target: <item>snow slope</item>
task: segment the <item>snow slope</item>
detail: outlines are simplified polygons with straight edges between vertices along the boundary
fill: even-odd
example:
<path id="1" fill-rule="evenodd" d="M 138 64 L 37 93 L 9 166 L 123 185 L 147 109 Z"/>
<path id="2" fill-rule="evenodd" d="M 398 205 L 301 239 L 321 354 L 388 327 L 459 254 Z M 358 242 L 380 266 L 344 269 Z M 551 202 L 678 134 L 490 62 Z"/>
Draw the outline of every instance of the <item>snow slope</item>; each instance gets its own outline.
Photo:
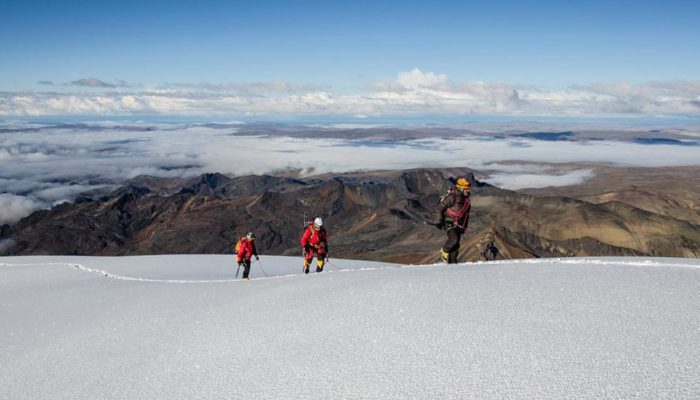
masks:
<path id="1" fill-rule="evenodd" d="M 298 258 L 262 257 L 264 272 L 254 263 L 251 282 L 234 280 L 232 256 L 201 256 L 87 257 L 0 257 L 0 399 L 249 399 L 358 399 L 645 398 L 699 399 L 700 393 L 700 260 L 619 258 L 535 260 L 411 267 L 334 259 L 327 272 L 303 276 Z"/>

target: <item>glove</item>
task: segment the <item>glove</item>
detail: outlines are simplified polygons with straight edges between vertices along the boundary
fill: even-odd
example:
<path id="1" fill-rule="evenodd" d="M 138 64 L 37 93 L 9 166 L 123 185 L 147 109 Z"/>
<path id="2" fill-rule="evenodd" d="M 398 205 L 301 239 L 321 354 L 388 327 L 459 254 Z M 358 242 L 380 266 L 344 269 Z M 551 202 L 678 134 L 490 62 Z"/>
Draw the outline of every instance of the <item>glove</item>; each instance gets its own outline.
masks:
<path id="1" fill-rule="evenodd" d="M 240 267 L 242 265 L 242 261 L 237 261 L 238 266 Z"/>
<path id="2" fill-rule="evenodd" d="M 440 230 L 444 229 L 445 225 L 444 226 L 444 222 L 440 221 L 442 222 L 438 222 L 434 224 L 435 227 Z"/>

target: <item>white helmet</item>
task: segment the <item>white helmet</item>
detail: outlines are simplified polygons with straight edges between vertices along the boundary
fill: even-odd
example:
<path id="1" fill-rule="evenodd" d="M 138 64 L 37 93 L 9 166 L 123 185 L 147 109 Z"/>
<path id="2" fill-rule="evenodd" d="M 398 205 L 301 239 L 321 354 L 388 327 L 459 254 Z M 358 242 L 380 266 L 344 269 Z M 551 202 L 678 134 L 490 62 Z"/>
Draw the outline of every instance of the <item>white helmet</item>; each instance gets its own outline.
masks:
<path id="1" fill-rule="evenodd" d="M 323 225 L 323 221 L 321 217 L 316 217 L 314 221 L 314 226 L 318 228 L 322 227 Z"/>

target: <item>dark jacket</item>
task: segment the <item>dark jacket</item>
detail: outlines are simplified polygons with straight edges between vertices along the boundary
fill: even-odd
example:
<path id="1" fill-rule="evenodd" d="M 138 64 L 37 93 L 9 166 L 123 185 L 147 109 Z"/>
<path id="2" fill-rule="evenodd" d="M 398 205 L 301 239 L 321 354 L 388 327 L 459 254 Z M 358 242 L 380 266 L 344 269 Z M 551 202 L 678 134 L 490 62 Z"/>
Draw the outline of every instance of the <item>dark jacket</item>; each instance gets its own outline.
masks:
<path id="1" fill-rule="evenodd" d="M 440 202 L 437 206 L 434 221 L 437 226 L 455 227 L 465 231 L 468 225 L 470 208 L 471 208 L 469 196 L 455 189 L 451 189 L 447 194 L 442 197 Z"/>

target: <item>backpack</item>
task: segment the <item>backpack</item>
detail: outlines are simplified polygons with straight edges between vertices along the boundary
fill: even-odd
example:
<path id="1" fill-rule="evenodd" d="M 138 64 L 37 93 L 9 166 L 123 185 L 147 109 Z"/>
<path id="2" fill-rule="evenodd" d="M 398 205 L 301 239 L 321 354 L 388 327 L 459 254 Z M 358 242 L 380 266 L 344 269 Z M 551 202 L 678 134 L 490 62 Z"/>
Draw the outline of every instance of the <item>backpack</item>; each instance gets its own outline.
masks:
<path id="1" fill-rule="evenodd" d="M 234 254 L 238 254 L 238 253 L 240 250 L 242 243 L 246 238 L 247 237 L 243 236 L 237 242 L 234 247 Z"/>
<path id="2" fill-rule="evenodd" d="M 468 221 L 468 217 L 466 218 L 470 209 L 471 205 L 469 197 L 466 197 L 463 207 L 459 210 L 456 211 L 449 208 L 445 210 L 445 215 L 452 220 L 453 224 L 461 229 L 466 230 L 466 222 Z M 444 199 L 451 195 L 455 196 L 459 195 L 455 187 L 451 187 L 444 195 L 440 197 L 440 200 L 438 204 L 442 203 Z"/>

